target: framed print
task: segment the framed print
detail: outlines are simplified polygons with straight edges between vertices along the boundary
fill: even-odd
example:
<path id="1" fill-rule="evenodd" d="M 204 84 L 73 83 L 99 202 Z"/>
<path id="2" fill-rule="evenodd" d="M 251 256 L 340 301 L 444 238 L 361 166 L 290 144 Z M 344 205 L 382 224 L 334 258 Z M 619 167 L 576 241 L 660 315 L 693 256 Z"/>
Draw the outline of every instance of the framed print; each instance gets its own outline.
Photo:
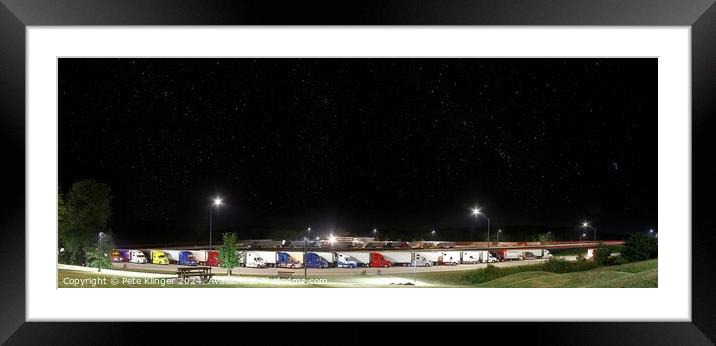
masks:
<path id="1" fill-rule="evenodd" d="M 174 324 L 124 324 L 115 322 L 171 321 L 191 329 L 195 322 L 308 322 L 263 327 L 293 335 L 308 326 L 365 335 L 360 322 L 379 322 L 384 334 L 402 325 L 388 322 L 437 322 L 451 334 L 523 330 L 508 341 L 523 342 L 536 335 L 555 344 L 587 343 L 712 344 L 716 336 L 710 255 L 713 187 L 711 162 L 716 10 L 712 3 L 564 2 L 559 9 L 546 3 L 422 2 L 415 6 L 397 2 L 363 3 L 347 13 L 331 4 L 264 4 L 217 1 L 181 3 L 3 1 L 2 17 L 3 143 L 7 151 L 8 191 L 1 244 L 4 263 L 2 337 L 10 343 L 115 343 L 124 335 L 149 327 L 156 336 L 184 338 Z M 201 333 L 223 333 L 225 324 L 204 324 Z M 254 328 L 238 323 L 237 330 L 258 337 Z"/>

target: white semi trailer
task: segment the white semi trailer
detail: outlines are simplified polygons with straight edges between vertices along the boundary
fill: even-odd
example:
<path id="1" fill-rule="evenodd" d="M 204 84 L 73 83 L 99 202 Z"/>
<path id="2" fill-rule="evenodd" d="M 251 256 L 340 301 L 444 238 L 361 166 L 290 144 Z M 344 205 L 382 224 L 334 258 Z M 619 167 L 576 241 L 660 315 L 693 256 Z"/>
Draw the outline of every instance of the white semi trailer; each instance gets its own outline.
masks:
<path id="1" fill-rule="evenodd" d="M 398 266 L 407 266 L 411 265 L 413 258 L 413 252 L 409 251 L 379 251 L 379 253 L 383 255 L 385 259 L 391 261 L 393 265 Z"/>
<path id="2" fill-rule="evenodd" d="M 163 250 L 170 262 L 171 263 L 178 263 L 179 261 L 179 250 L 171 250 L 163 249 Z"/>
<path id="3" fill-rule="evenodd" d="M 441 253 L 437 251 L 418 251 L 420 252 L 416 252 L 416 254 L 423 257 L 433 265 L 437 265 L 439 262 L 440 257 Z"/>
<path id="4" fill-rule="evenodd" d="M 209 251 L 207 250 L 189 250 L 193 255 L 198 264 L 202 265 L 206 265 L 208 261 L 209 257 Z"/>
<path id="5" fill-rule="evenodd" d="M 265 268 L 268 266 L 268 262 L 273 258 L 273 263 L 276 264 L 276 253 L 272 251 L 246 251 L 245 264 L 246 262 L 246 268 Z"/>
<path id="6" fill-rule="evenodd" d="M 264 268 L 276 264 L 276 253 L 272 251 L 245 251 L 245 266 L 248 268 Z"/>
<path id="7" fill-rule="evenodd" d="M 551 258 L 552 254 L 546 249 L 523 249 L 525 250 L 521 250 L 523 255 L 523 258 L 526 258 L 531 257 L 526 253 L 531 253 L 534 257 L 538 259 L 545 258 Z"/>
<path id="8" fill-rule="evenodd" d="M 336 252 L 338 262 L 341 262 L 342 260 L 351 261 L 351 260 L 356 262 L 357 266 L 362 267 L 366 267 L 370 266 L 370 252 L 366 251 L 366 252 Z"/>
<path id="9" fill-rule="evenodd" d="M 439 253 L 438 264 L 453 265 L 457 265 L 461 263 L 461 252 L 459 251 L 443 251 Z"/>
<path id="10" fill-rule="evenodd" d="M 462 263 L 468 264 L 472 264 L 490 262 L 497 262 L 497 259 L 493 256 L 490 255 L 488 251 L 484 250 L 476 250 L 474 251 L 463 251 L 461 257 Z"/>
<path id="11" fill-rule="evenodd" d="M 336 264 L 336 253 L 332 252 L 324 251 L 311 251 L 328 262 L 330 266 L 335 266 Z"/>

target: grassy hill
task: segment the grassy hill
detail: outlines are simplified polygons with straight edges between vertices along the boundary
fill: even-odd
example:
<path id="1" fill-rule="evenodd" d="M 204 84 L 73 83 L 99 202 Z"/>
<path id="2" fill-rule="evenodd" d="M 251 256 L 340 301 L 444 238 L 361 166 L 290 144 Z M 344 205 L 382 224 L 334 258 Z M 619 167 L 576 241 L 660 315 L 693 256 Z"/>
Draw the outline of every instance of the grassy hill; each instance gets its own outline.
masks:
<path id="1" fill-rule="evenodd" d="M 426 273 L 418 275 L 419 279 L 435 285 L 453 287 L 529 288 L 586 287 L 611 287 L 618 288 L 641 287 L 658 287 L 658 272 L 657 259 L 605 267 L 600 267 L 585 271 L 560 274 L 538 270 L 531 270 L 528 266 L 526 270 L 507 275 L 490 281 L 478 284 L 470 284 L 467 280 L 465 272 L 452 272 Z"/>

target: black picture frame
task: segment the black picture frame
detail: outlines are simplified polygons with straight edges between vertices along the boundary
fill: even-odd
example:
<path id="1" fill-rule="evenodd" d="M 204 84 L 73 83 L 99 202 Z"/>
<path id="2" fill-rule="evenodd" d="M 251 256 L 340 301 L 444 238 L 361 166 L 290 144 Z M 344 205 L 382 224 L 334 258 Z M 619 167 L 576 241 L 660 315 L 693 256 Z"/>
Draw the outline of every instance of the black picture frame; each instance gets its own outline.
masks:
<path id="1" fill-rule="evenodd" d="M 25 232 L 25 175 L 25 30 L 27 26 L 86 25 L 509 25 L 612 26 L 685 26 L 691 28 L 692 70 L 692 235 L 692 321 L 681 323 L 662 322 L 536 323 L 458 323 L 440 324 L 442 335 L 454 335 L 461 339 L 471 336 L 494 334 L 513 342 L 523 342 L 537 337 L 545 343 L 579 345 L 590 344 L 707 345 L 716 343 L 716 287 L 713 273 L 714 259 L 709 250 L 716 239 L 716 219 L 712 200 L 716 193 L 716 170 L 712 164 L 716 138 L 713 134 L 716 117 L 716 9 L 715 1 L 641 0 L 418 0 L 308 1 L 152 0 L 0 0 L 0 147 L 3 153 L 3 199 L 7 205 L 0 209 L 0 258 L 26 258 Z M 120 343 L 121 338 L 141 333 L 168 342 L 172 337 L 201 340 L 201 336 L 176 333 L 187 326 L 164 323 L 81 323 L 25 322 L 25 274 L 24 261 L 14 261 L 2 266 L 3 278 L 0 282 L 0 339 L 10 344 L 87 344 Z M 393 336 L 388 331 L 393 325 L 358 326 L 354 323 L 327 327 L 339 330 L 347 340 L 369 328 L 372 334 L 409 341 L 411 336 L 401 332 Z M 227 331 L 225 324 L 204 323 L 199 326 L 203 332 L 219 336 Z M 257 332 L 255 325 L 232 325 L 232 334 Z M 294 335 L 307 327 L 301 324 L 281 325 L 282 330 Z M 413 324 L 405 327 L 417 331 L 424 327 Z M 680 254 L 662 254 L 663 261 Z M 423 335 L 416 331 L 411 337 L 419 338 Z"/>

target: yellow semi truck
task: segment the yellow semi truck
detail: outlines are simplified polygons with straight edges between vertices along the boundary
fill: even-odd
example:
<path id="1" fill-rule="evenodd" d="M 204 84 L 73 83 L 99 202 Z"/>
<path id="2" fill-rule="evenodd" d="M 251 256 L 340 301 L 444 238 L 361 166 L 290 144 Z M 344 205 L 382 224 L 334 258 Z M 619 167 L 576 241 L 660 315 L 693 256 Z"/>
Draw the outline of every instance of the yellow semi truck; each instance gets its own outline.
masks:
<path id="1" fill-rule="evenodd" d="M 150 249 L 144 249 L 146 250 L 141 250 L 145 253 L 149 263 L 156 264 L 166 265 L 169 264 L 169 259 L 164 251 L 160 250 Z"/>

